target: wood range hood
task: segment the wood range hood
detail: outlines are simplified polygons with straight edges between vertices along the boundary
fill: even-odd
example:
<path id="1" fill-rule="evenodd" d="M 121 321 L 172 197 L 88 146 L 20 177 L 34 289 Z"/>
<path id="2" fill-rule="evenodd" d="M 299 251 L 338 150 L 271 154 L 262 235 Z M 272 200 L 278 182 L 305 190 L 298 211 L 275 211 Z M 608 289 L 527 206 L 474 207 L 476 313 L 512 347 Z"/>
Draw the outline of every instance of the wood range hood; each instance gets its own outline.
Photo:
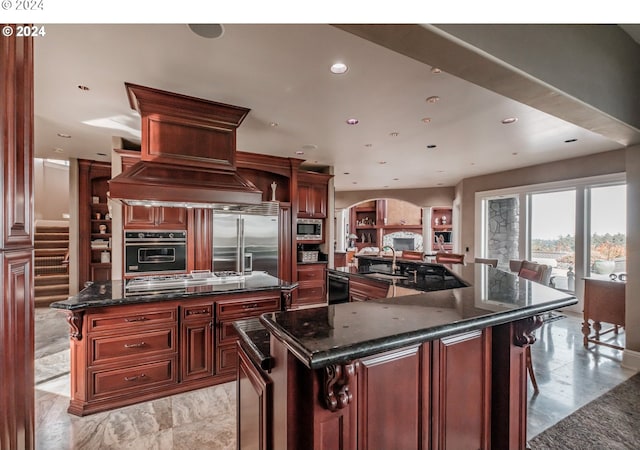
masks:
<path id="1" fill-rule="evenodd" d="M 245 108 L 186 96 L 129 83 L 125 83 L 130 105 L 141 114 L 141 160 L 109 181 L 109 197 L 128 205 L 168 206 L 177 207 L 200 207 L 232 211 L 244 211 L 262 207 L 262 192 L 250 181 L 236 173 L 236 130 L 250 110 Z"/>

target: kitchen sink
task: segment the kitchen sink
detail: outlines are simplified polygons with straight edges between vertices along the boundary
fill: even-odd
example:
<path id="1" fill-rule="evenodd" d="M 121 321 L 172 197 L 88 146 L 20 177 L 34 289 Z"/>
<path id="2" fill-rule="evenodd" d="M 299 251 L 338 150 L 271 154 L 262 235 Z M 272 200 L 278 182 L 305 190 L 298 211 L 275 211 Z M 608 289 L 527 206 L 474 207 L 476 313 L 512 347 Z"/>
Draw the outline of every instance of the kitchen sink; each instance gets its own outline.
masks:
<path id="1" fill-rule="evenodd" d="M 400 280 L 404 280 L 408 278 L 407 276 L 391 274 L 383 273 L 368 273 L 364 275 L 371 278 L 374 278 L 395 281 Z"/>

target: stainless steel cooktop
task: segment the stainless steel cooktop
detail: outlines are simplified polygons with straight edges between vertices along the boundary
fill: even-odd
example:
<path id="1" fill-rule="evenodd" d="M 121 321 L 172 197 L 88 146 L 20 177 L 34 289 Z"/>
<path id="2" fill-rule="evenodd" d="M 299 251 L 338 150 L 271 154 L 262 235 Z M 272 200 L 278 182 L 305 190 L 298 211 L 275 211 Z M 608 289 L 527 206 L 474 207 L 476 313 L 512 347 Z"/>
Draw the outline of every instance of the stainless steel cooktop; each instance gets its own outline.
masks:
<path id="1" fill-rule="evenodd" d="M 154 291 L 167 291 L 171 289 L 178 289 L 192 286 L 238 282 L 242 282 L 246 279 L 246 275 L 236 272 L 228 271 L 220 272 L 197 271 L 187 274 L 150 275 L 133 278 L 127 281 L 125 288 L 128 293 Z"/>

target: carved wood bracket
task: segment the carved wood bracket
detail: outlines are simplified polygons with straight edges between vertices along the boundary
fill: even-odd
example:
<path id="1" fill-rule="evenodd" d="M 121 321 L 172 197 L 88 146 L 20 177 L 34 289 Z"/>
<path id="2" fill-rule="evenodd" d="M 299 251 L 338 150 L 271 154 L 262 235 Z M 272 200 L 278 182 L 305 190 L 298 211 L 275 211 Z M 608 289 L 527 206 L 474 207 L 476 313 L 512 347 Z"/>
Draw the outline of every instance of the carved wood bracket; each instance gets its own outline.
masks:
<path id="1" fill-rule="evenodd" d="M 521 320 L 514 323 L 514 345 L 521 347 L 532 344 L 536 341 L 535 330 L 541 327 L 543 323 L 543 319 L 540 315 L 536 315 Z"/>
<path id="2" fill-rule="evenodd" d="M 82 338 L 82 332 L 83 312 L 66 312 L 66 320 L 69 325 L 70 329 L 70 338 L 80 341 Z"/>
<path id="3" fill-rule="evenodd" d="M 322 393 L 326 408 L 333 412 L 337 410 L 342 409 L 349 405 L 352 399 L 352 394 L 349 388 L 350 381 L 355 373 L 355 368 L 353 363 L 341 365 L 333 365 L 329 366 L 324 369 L 324 389 Z"/>

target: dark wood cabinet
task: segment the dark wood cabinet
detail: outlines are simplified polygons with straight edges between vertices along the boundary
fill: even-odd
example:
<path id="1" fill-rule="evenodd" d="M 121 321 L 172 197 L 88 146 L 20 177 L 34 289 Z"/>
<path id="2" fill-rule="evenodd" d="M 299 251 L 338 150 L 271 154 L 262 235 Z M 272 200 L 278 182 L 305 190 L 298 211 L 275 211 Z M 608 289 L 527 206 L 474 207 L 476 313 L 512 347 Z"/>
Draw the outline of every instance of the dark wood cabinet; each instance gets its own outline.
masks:
<path id="1" fill-rule="evenodd" d="M 357 237 L 354 242 L 354 246 L 358 249 L 365 247 L 382 247 L 384 235 L 396 232 L 406 232 L 422 234 L 422 208 L 407 202 L 393 199 L 378 199 L 362 202 L 350 208 L 349 221 L 349 232 Z"/>
<path id="2" fill-rule="evenodd" d="M 313 305 L 311 304 L 319 305 L 326 304 L 327 300 L 326 295 L 326 264 L 322 263 L 314 264 L 298 264 L 297 269 L 297 276 L 299 284 L 297 295 L 294 295 L 291 306 L 292 309 L 302 306 Z"/>
<path id="3" fill-rule="evenodd" d="M 214 371 L 214 339 L 213 334 L 214 323 L 213 319 L 214 303 L 210 300 L 206 302 L 181 306 L 181 336 L 181 381 L 193 380 L 212 376 Z"/>
<path id="4" fill-rule="evenodd" d="M 327 218 L 327 211 L 328 181 L 332 175 L 310 172 L 299 172 L 298 177 L 298 217 L 307 218 Z"/>
<path id="5" fill-rule="evenodd" d="M 265 403 L 260 397 L 264 385 L 273 380 L 273 403 L 266 403 L 267 417 L 271 419 L 274 443 L 275 448 L 292 449 L 446 449 L 525 448 L 513 447 L 492 446 L 491 411 L 496 408 L 495 413 L 508 417 L 512 407 L 498 409 L 492 398 L 492 328 L 487 328 L 372 355 L 342 364 L 319 369 L 307 369 L 278 338 L 271 338 L 271 355 L 277 363 L 268 374 L 251 365 L 245 368 L 246 376 L 256 380 L 252 385 L 246 381 L 239 386 L 238 417 L 250 418 L 254 427 Z M 508 420 L 521 421 L 522 416 Z M 527 425 L 520 422 L 524 433 Z M 247 433 L 247 440 L 256 438 Z M 240 440 L 244 439 L 239 429 Z"/>
<path id="6" fill-rule="evenodd" d="M 236 403 L 238 406 L 236 415 L 237 421 L 237 448 L 247 449 L 266 450 L 272 449 L 273 382 L 261 369 L 257 368 L 244 351 L 238 344 L 237 355 L 238 359 L 237 382 L 237 399 Z"/>
<path id="7" fill-rule="evenodd" d="M 236 344 L 238 336 L 233 326 L 234 321 L 258 316 L 264 313 L 280 310 L 281 300 L 281 294 L 279 290 L 254 293 L 229 295 L 216 301 L 216 374 L 230 374 L 235 375 L 237 359 L 236 354 Z"/>
<path id="8" fill-rule="evenodd" d="M 233 326 L 234 321 L 258 316 L 264 313 L 280 310 L 281 294 L 279 289 L 263 291 L 207 296 L 196 298 L 89 309 L 82 311 L 67 311 L 67 320 L 71 328 L 71 400 L 68 412 L 80 416 L 234 380 L 236 375 L 237 359 L 236 345 L 238 336 Z"/>
<path id="9" fill-rule="evenodd" d="M 78 273 L 79 289 L 83 288 L 86 282 L 93 281 L 105 281 L 111 279 L 111 250 L 112 222 L 107 197 L 108 181 L 111 177 L 111 164 L 103 162 L 86 160 L 78 160 L 79 170 L 79 207 L 78 211 L 79 233 L 78 246 L 79 250 Z"/>
<path id="10" fill-rule="evenodd" d="M 187 230 L 187 212 L 186 208 L 161 207 L 127 206 L 124 209 L 125 218 L 124 223 L 124 229 L 155 229 L 178 230 Z"/>
<path id="11" fill-rule="evenodd" d="M 150 309 L 148 305 L 134 305 L 104 308 L 90 314 L 68 313 L 68 321 L 78 333 L 74 333 L 71 342 L 71 401 L 68 410 L 71 414 L 82 415 L 133 403 L 132 399 L 153 397 L 178 383 L 178 305 L 172 301 Z"/>
<path id="12" fill-rule="evenodd" d="M 350 277 L 349 288 L 349 301 L 367 301 L 373 299 L 386 298 L 389 290 L 389 284 L 383 281 L 369 279 L 365 279 L 360 277 Z"/>
<path id="13" fill-rule="evenodd" d="M 436 252 L 440 250 L 437 239 L 439 235 L 443 235 L 444 239 L 444 243 L 442 245 L 444 250 L 449 251 L 453 250 L 452 235 L 453 228 L 452 225 L 452 207 L 433 207 L 431 211 L 431 224 L 432 234 L 431 236 L 433 248 Z"/>

